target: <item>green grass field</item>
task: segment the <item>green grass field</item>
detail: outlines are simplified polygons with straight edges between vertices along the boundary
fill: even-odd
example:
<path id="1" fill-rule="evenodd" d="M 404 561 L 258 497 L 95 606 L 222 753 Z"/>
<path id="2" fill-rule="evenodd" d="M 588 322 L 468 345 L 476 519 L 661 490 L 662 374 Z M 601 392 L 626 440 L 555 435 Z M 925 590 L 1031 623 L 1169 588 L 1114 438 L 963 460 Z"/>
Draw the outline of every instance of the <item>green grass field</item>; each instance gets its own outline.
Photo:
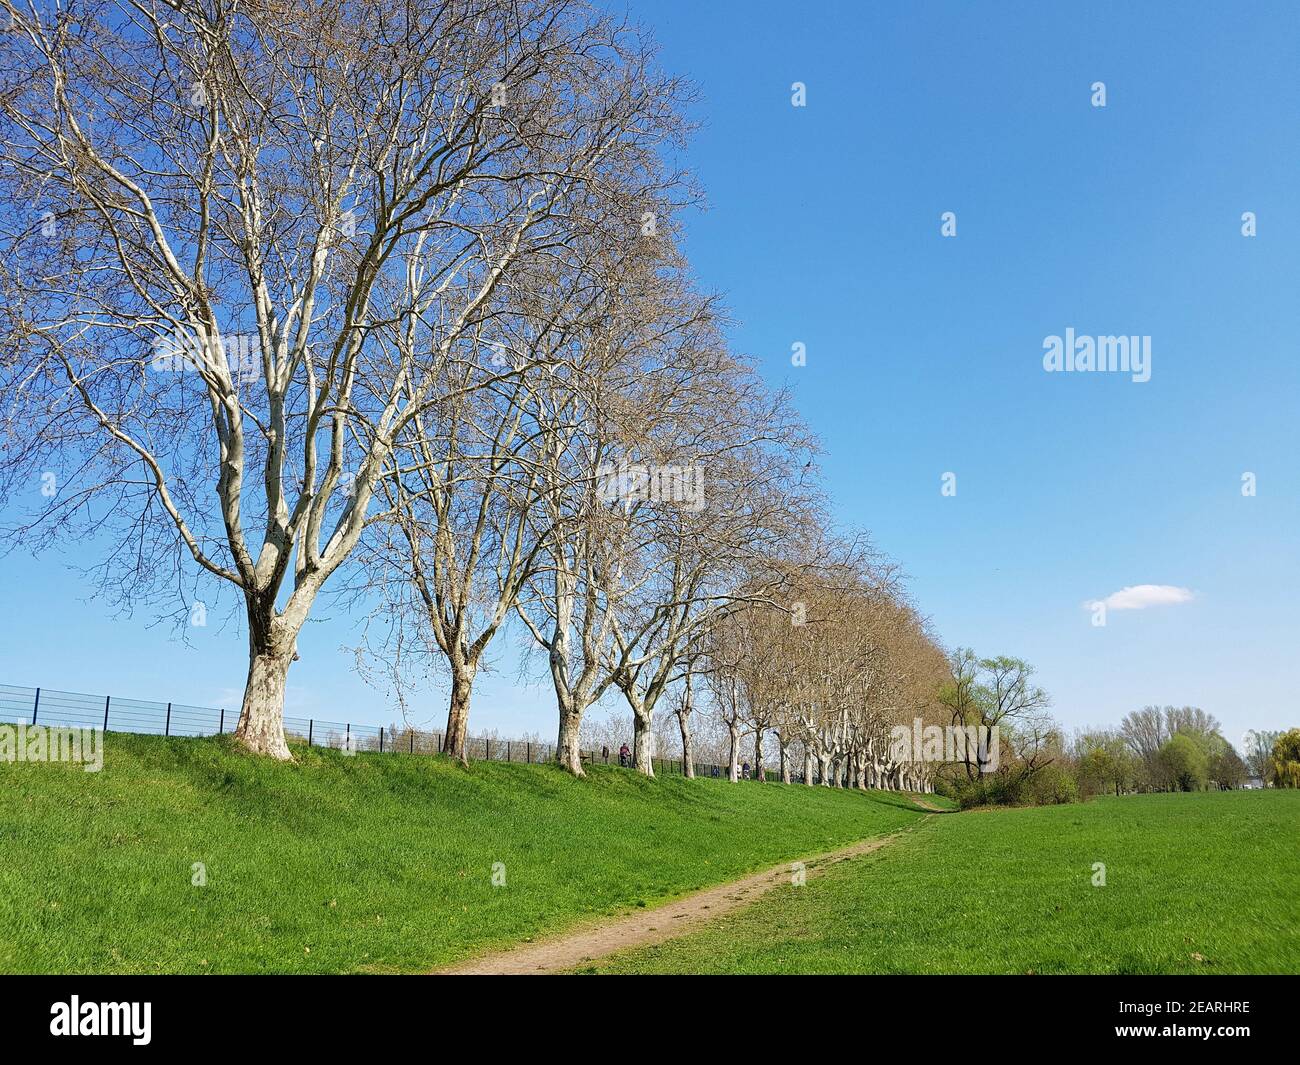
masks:
<path id="1" fill-rule="evenodd" d="M 748 872 L 909 827 L 884 849 L 763 897 L 755 905 L 682 939 L 608 959 L 582 971 L 814 973 L 856 972 L 1097 973 L 1300 972 L 1300 793 L 1280 791 L 1137 796 L 1060 807 L 924 815 L 903 796 L 668 777 L 652 781 L 613 767 L 596 767 L 584 782 L 551 767 L 479 762 L 467 771 L 442 759 L 298 749 L 298 764 L 281 765 L 241 756 L 226 739 L 191 740 L 112 734 L 100 774 L 58 764 L 0 764 L 0 972 L 418 972 L 740 876 Z M 493 863 L 504 863 L 505 887 L 492 886 Z M 1105 863 L 1106 885 L 1093 886 L 1094 863 Z M 205 865 L 206 885 L 192 883 L 195 862 Z"/>
<path id="2" fill-rule="evenodd" d="M 695 935 L 615 957 L 589 971 L 624 973 L 1300 973 L 1300 791 L 1269 791 L 1131 796 L 1049 808 L 996 810 L 936 816 L 872 855 L 840 865 L 801 888 L 783 888 Z M 1105 887 L 1093 886 L 1093 863 L 1105 863 Z"/>
<path id="3" fill-rule="evenodd" d="M 0 764 L 0 972 L 134 973 L 422 971 L 497 945 L 509 945 L 596 915 L 615 913 L 900 828 L 923 817 L 903 797 L 671 777 L 652 781 L 617 768 L 597 767 L 581 782 L 552 767 L 479 762 L 468 771 L 436 758 L 298 749 L 299 764 L 281 765 L 241 756 L 227 742 L 109 734 L 101 773 L 61 764 Z M 494 863 L 504 862 L 506 885 L 494 889 L 490 875 Z M 191 884 L 196 861 L 206 866 L 206 887 Z"/>

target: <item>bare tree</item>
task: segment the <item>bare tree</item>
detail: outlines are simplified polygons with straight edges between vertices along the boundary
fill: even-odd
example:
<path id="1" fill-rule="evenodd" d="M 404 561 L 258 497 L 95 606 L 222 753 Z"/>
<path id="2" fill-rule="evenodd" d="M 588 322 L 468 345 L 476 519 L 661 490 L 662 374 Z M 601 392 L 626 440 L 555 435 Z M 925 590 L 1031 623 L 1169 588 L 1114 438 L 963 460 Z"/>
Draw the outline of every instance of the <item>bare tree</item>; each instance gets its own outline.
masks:
<path id="1" fill-rule="evenodd" d="M 729 614 L 752 604 L 770 603 L 784 576 L 783 569 L 764 565 L 804 528 L 816 495 L 800 475 L 810 465 L 814 444 L 783 393 L 769 393 L 750 365 L 730 357 L 706 331 L 691 363 L 678 363 L 680 375 L 657 403 L 658 417 L 651 432 L 631 441 L 644 476 L 693 476 L 698 496 L 666 499 L 663 492 L 628 490 L 623 503 L 645 531 L 635 558 L 639 575 L 635 593 L 623 596 L 615 615 L 612 637 L 614 681 L 632 709 L 640 739 L 650 736 L 656 703 L 677 679 L 703 633 Z M 637 745 L 636 765 L 642 772 L 653 773 L 650 754 Z"/>
<path id="2" fill-rule="evenodd" d="M 695 681 L 698 661 L 702 654 L 697 640 L 684 656 L 682 683 L 674 701 L 673 712 L 679 728 L 682 751 L 683 773 L 689 780 L 695 777 L 695 756 L 692 727 L 696 704 Z"/>
<path id="3" fill-rule="evenodd" d="M 1272 750 L 1281 735 L 1281 731 L 1256 730 L 1246 732 L 1244 758 L 1250 774 L 1266 785 L 1272 782 L 1273 774 Z"/>
<path id="4" fill-rule="evenodd" d="M 692 296 L 686 286 L 683 261 L 674 253 L 668 231 L 660 230 L 656 240 L 604 256 L 594 281 L 597 294 L 591 312 L 578 322 L 574 339 L 549 345 L 567 353 L 532 391 L 541 483 L 534 507 L 534 538 L 546 546 L 514 606 L 536 645 L 545 651 L 559 710 L 557 761 L 576 775 L 583 774 L 577 746 L 583 714 L 615 681 L 613 638 L 618 610 L 646 579 L 640 563 L 650 534 L 638 508 L 620 503 L 611 473 L 624 439 L 657 418 L 661 383 L 674 359 L 690 364 L 692 332 L 709 321 L 710 301 Z"/>
<path id="5" fill-rule="evenodd" d="M 630 230 L 646 206 L 635 195 L 670 188 L 658 152 L 681 131 L 678 85 L 652 72 L 645 37 L 565 0 L 502 4 L 486 0 L 372 0 L 357 5 L 79 0 L 47 9 L 0 0 L 11 22 L 0 84 L 0 263 L 7 438 L 0 474 L 6 496 L 24 498 L 45 471 L 60 482 L 52 500 L 8 531 L 12 541 L 40 545 L 93 528 L 117 534 L 100 573 L 105 586 L 128 598 L 154 594 L 196 571 L 236 590 L 247 615 L 250 663 L 237 735 L 251 750 L 288 759 L 282 722 L 285 683 L 298 635 L 325 582 L 352 558 L 369 520 L 376 485 L 413 418 L 435 399 L 447 364 L 464 358 L 498 305 L 501 286 L 521 264 L 549 256 L 594 203 L 621 202 Z"/>

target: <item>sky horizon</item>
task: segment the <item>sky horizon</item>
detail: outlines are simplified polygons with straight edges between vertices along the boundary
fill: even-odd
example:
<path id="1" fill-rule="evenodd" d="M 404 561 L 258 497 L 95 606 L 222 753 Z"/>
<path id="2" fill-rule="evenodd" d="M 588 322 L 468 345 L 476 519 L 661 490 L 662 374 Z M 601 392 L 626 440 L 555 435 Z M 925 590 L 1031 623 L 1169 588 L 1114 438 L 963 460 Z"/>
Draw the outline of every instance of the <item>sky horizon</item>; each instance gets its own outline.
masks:
<path id="1" fill-rule="evenodd" d="M 722 293 L 735 323 L 728 336 L 774 386 L 785 385 L 823 446 L 824 480 L 840 527 L 863 530 L 908 572 L 910 593 L 945 645 L 1027 659 L 1065 729 L 1108 725 L 1146 704 L 1197 705 L 1220 719 L 1225 737 L 1300 725 L 1281 666 L 1300 638 L 1300 479 L 1295 462 L 1300 411 L 1300 215 L 1293 192 L 1300 159 L 1300 10 L 1278 2 L 1233 9 L 1196 5 L 1092 5 L 1072 12 L 1014 3 L 990 13 L 954 3 L 820 6 L 811 12 L 776 3 L 699 5 L 635 1 L 608 6 L 646 25 L 660 42 L 662 67 L 699 85 L 698 130 L 684 157 L 703 185 L 709 208 L 687 215 L 685 249 L 702 286 Z M 142 612 L 124 621 L 67 566 L 93 562 L 71 545 L 60 555 L 0 557 L 0 683 L 238 709 L 247 663 L 244 629 L 214 608 L 186 647 Z M 388 699 L 356 676 L 345 648 L 357 632 L 341 607 L 322 598 L 299 642 L 300 660 L 290 670 L 286 714 L 377 725 L 397 719 Z M 521 678 L 517 633 L 509 632 L 490 655 L 497 668 L 477 682 L 470 731 L 554 736 L 556 714 L 548 677 Z M 1065 337 L 1149 337 L 1150 362 L 1140 372 L 1047 371 L 1043 356 Z M 446 689 L 432 689 L 412 723 L 441 729 Z M 1107 601 L 1104 626 L 1091 603 Z"/>

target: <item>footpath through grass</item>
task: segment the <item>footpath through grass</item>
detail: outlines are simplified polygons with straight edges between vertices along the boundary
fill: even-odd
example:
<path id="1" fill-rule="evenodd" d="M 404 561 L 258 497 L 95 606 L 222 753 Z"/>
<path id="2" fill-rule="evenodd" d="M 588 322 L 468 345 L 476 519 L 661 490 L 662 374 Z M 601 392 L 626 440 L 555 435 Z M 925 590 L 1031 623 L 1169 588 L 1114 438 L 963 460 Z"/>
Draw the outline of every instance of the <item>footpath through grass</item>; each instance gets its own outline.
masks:
<path id="1" fill-rule="evenodd" d="M 109 734 L 101 773 L 61 764 L 0 764 L 0 972 L 137 973 L 418 971 L 563 928 L 586 917 L 615 913 L 897 829 L 923 816 L 902 796 L 671 777 L 650 781 L 624 769 L 598 766 L 581 782 L 552 767 L 480 762 L 467 770 L 438 758 L 296 749 L 298 764 L 282 765 L 240 755 L 225 739 L 198 740 Z M 492 886 L 493 863 L 504 865 L 505 887 Z M 194 886 L 195 863 L 204 863 L 206 886 Z"/>
<path id="2" fill-rule="evenodd" d="M 1121 797 L 1050 808 L 997 810 L 935 816 L 887 848 L 839 866 L 801 888 L 781 888 L 744 910 L 688 937 L 618 956 L 582 971 L 625 973 L 1300 973 L 1300 791 L 1258 791 Z M 1105 887 L 1094 886 L 1094 862 L 1105 865 Z"/>

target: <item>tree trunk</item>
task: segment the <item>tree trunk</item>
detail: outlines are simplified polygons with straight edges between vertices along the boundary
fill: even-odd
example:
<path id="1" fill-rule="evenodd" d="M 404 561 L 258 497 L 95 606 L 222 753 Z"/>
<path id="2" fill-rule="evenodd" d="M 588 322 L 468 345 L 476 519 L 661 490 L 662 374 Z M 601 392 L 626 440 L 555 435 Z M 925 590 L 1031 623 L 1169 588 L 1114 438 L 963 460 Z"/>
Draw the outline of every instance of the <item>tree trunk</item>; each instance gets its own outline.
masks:
<path id="1" fill-rule="evenodd" d="M 448 715 L 444 743 L 444 753 L 459 760 L 463 764 L 468 765 L 467 744 L 468 720 L 471 694 L 475 671 L 472 667 L 452 664 L 452 681 Z"/>
<path id="2" fill-rule="evenodd" d="M 691 779 L 695 777 L 693 758 L 693 740 L 689 720 L 689 713 L 678 712 L 678 719 L 683 749 L 683 773 L 686 778 Z"/>
<path id="3" fill-rule="evenodd" d="M 560 766 L 576 777 L 585 776 L 581 760 L 580 737 L 580 727 L 583 711 L 572 704 L 560 707 L 559 726 L 556 749 L 556 760 Z"/>
<path id="4" fill-rule="evenodd" d="M 763 745 L 764 729 L 760 726 L 755 730 L 754 753 L 754 778 L 760 781 L 765 781 L 765 773 L 763 765 Z"/>
<path id="5" fill-rule="evenodd" d="M 788 742 L 782 741 L 779 746 L 780 769 L 781 783 L 787 785 L 791 784 L 791 774 L 789 753 L 788 749 L 789 745 Z"/>
<path id="6" fill-rule="evenodd" d="M 250 663 L 239 721 L 235 731 L 236 740 L 251 752 L 284 761 L 293 760 L 284 736 L 283 711 L 287 674 L 292 656 L 286 653 L 261 653 L 254 651 L 250 657 Z"/>
<path id="7" fill-rule="evenodd" d="M 736 783 L 739 779 L 739 731 L 734 723 L 729 723 L 730 748 L 729 753 L 729 780 Z"/>
<path id="8" fill-rule="evenodd" d="M 240 716 L 235 732 L 236 740 L 251 752 L 284 761 L 293 760 L 284 736 L 283 713 L 287 674 L 295 653 L 296 632 L 275 615 L 274 607 L 264 608 L 256 601 L 246 601 L 249 626 L 249 668 Z"/>
<path id="9" fill-rule="evenodd" d="M 647 709 L 634 707 L 634 740 L 633 763 L 636 770 L 650 777 L 654 777 L 653 759 L 654 751 L 651 714 Z"/>
<path id="10" fill-rule="evenodd" d="M 829 753 L 818 752 L 817 756 L 820 770 L 821 785 L 827 787 L 831 787 L 831 758 Z"/>

